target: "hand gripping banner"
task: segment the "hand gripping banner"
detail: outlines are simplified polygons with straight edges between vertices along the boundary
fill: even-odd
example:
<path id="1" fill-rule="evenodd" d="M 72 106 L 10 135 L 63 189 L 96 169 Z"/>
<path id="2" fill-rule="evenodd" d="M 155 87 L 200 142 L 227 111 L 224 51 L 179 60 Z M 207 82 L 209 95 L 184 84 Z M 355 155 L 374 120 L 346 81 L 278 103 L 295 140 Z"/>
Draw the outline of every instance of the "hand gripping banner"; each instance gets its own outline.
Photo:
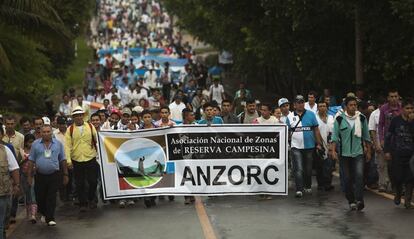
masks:
<path id="1" fill-rule="evenodd" d="M 161 195 L 249 195 L 260 194 L 287 195 L 287 127 L 283 125 L 220 125 L 214 126 L 187 125 L 166 128 L 132 131 L 102 131 L 98 133 L 98 146 L 104 195 L 104 199 L 114 199 Z"/>

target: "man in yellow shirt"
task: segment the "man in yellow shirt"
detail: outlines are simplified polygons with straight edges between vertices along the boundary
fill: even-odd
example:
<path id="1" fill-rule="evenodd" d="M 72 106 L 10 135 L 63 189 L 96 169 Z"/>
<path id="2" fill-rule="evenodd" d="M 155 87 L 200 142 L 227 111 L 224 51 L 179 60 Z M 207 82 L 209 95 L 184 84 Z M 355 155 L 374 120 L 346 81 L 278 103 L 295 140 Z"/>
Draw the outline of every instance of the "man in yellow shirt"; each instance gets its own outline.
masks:
<path id="1" fill-rule="evenodd" d="M 89 123 L 83 120 L 85 112 L 79 105 L 72 112 L 72 117 L 74 122 L 67 130 L 65 136 L 65 153 L 69 167 L 73 166 L 73 173 L 80 206 L 80 211 L 85 212 L 88 205 L 90 209 L 95 209 L 96 205 L 95 198 L 99 168 L 96 158 L 97 154 L 96 145 L 96 139 L 97 137 L 95 128 Z M 86 192 L 85 181 L 87 181 L 89 186 L 88 188 L 88 192 Z"/>

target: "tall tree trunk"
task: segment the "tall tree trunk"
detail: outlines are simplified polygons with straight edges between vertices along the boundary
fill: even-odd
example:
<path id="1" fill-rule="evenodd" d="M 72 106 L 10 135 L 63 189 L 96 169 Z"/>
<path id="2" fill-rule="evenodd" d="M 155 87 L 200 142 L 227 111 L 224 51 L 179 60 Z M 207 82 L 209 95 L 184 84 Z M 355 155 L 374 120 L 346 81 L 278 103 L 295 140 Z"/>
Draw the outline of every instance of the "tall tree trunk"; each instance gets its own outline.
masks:
<path id="1" fill-rule="evenodd" d="M 355 76 L 356 84 L 357 86 L 362 85 L 364 84 L 363 71 L 363 57 L 362 50 L 363 52 L 362 37 L 361 26 L 360 17 L 360 13 L 359 9 L 358 4 L 356 4 L 355 11 Z"/>

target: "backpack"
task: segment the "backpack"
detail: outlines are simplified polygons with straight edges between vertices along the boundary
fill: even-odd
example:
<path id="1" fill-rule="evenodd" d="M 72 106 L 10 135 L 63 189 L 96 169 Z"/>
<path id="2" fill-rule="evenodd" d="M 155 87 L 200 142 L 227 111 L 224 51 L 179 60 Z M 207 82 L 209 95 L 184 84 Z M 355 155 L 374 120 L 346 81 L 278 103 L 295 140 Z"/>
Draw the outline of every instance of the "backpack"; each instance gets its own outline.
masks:
<path id="1" fill-rule="evenodd" d="M 97 149 L 96 144 L 97 142 L 94 136 L 93 131 L 93 125 L 92 127 L 91 123 L 87 122 L 88 125 L 91 131 L 91 137 L 92 135 L 91 143 L 91 147 L 95 148 L 96 151 Z M 73 124 L 69 126 L 70 137 L 72 138 L 74 129 L 74 125 Z"/>

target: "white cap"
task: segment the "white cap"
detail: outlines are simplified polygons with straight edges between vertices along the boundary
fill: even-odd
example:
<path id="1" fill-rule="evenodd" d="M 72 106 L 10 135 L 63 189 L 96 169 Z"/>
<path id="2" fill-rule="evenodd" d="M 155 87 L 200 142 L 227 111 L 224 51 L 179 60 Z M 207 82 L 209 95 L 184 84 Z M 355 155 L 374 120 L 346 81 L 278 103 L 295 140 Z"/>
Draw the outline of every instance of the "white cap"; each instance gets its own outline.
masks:
<path id="1" fill-rule="evenodd" d="M 72 112 L 72 116 L 76 114 L 84 114 L 85 113 L 82 107 L 80 106 L 78 106 L 74 108 Z"/>
<path id="2" fill-rule="evenodd" d="M 46 117 L 42 117 L 42 118 L 44 125 L 51 125 L 51 122 L 49 118 L 45 116 Z"/>
<path id="3" fill-rule="evenodd" d="M 144 109 L 140 106 L 136 106 L 131 110 L 136 112 L 138 113 L 141 113 Z"/>

